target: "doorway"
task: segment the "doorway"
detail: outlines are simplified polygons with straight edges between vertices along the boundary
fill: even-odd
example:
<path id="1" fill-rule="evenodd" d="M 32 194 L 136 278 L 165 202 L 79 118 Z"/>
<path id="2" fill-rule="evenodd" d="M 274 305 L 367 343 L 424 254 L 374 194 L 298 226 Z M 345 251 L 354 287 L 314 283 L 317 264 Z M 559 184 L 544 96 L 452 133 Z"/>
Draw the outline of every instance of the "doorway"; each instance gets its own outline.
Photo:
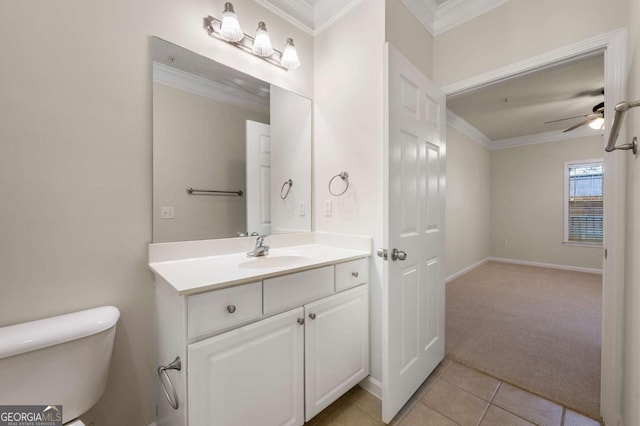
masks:
<path id="1" fill-rule="evenodd" d="M 620 400 L 622 339 L 621 338 L 623 302 L 624 214 L 624 162 L 621 154 L 617 153 L 605 154 L 603 149 L 604 170 L 608 171 L 604 189 L 606 212 L 604 223 L 604 239 L 603 246 L 605 257 L 603 264 L 602 323 L 601 381 L 600 404 L 602 416 L 606 423 L 613 424 L 618 421 L 618 409 Z M 446 95 L 455 96 L 499 82 L 603 52 L 604 56 L 605 79 L 604 83 L 605 125 L 602 148 L 606 143 L 613 114 L 613 105 L 625 99 L 626 65 L 626 30 L 618 30 L 608 33 L 471 78 L 442 88 Z"/>

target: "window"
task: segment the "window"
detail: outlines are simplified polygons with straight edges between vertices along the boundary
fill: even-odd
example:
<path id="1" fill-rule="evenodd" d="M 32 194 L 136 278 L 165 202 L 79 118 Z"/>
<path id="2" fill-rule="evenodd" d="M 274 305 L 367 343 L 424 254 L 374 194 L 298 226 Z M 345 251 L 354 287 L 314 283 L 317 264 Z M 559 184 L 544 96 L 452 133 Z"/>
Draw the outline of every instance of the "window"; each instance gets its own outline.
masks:
<path id="1" fill-rule="evenodd" d="M 602 160 L 589 160 L 585 161 L 565 162 L 565 174 L 564 233 L 564 243 L 569 244 L 601 246 L 603 238 L 603 165 Z"/>

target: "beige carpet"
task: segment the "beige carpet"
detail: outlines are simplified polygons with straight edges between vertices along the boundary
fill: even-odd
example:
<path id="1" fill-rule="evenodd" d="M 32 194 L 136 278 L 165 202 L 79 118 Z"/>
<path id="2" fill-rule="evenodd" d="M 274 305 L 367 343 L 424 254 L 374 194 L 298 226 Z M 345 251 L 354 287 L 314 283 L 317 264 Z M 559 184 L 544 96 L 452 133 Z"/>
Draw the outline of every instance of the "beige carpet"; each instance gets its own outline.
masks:
<path id="1" fill-rule="evenodd" d="M 458 362 L 477 369 L 594 418 L 599 418 L 601 337 L 601 275 L 583 273 L 494 262 L 490 262 L 448 283 L 446 295 L 446 356 Z"/>

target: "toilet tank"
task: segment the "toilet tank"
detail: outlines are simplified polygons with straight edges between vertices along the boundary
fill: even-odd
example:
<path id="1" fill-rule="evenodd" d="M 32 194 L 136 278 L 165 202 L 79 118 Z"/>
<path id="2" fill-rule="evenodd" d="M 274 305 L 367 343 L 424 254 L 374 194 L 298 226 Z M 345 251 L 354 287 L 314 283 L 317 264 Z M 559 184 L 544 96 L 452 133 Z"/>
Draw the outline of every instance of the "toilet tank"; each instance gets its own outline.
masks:
<path id="1" fill-rule="evenodd" d="M 112 306 L 105 306 L 43 319 L 4 327 L 0 327 L 0 405 L 63 405 L 63 423 L 73 419 L 89 410 L 103 394 L 107 380 L 116 326 L 119 316 L 119 310 Z"/>

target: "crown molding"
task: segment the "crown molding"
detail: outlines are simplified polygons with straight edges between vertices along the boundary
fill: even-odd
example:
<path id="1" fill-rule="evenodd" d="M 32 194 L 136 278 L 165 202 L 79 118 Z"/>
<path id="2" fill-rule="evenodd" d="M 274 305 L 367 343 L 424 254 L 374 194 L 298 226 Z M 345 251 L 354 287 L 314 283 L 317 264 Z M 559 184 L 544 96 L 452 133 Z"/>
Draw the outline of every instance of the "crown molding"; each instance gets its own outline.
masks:
<path id="1" fill-rule="evenodd" d="M 316 26 L 315 30 L 313 32 L 313 36 L 317 35 L 337 21 L 362 1 L 363 0 L 352 0 L 345 5 L 341 5 L 338 9 L 330 13 L 325 12 L 323 13 L 318 13 L 315 18 Z M 319 12 L 317 8 L 315 12 Z"/>
<path id="2" fill-rule="evenodd" d="M 305 0 L 254 0 L 259 4 L 301 30 L 310 35 L 315 36 L 331 25 L 363 0 L 353 0 L 349 1 L 341 0 L 316 0 L 315 6 Z"/>
<path id="3" fill-rule="evenodd" d="M 313 6 L 303 0 L 254 0 L 254 1 L 296 27 L 309 35 L 313 35 L 314 31 L 314 17 Z"/>
<path id="4" fill-rule="evenodd" d="M 430 34 L 435 35 L 435 29 L 434 25 L 436 17 L 437 3 L 433 0 L 400 0 L 426 29 Z"/>
<path id="5" fill-rule="evenodd" d="M 590 136 L 604 135 L 602 130 L 593 130 L 587 126 L 582 128 L 574 130 L 570 132 L 556 131 L 547 132 L 511 138 L 496 140 L 492 142 L 490 150 L 495 150 L 544 143 L 554 142 Z"/>
<path id="6" fill-rule="evenodd" d="M 510 138 L 495 140 L 491 139 L 470 123 L 447 108 L 446 115 L 446 120 L 447 124 L 456 129 L 482 146 L 490 150 L 496 150 L 516 147 L 544 143 L 554 142 L 584 137 L 591 136 L 603 135 L 603 130 L 595 130 L 588 127 L 580 128 L 570 132 L 556 131 L 546 132 Z"/>
<path id="7" fill-rule="evenodd" d="M 448 0 L 439 6 L 435 0 L 400 0 L 426 29 L 431 35 L 436 36 L 479 16 L 511 0 Z M 309 35 L 316 35 L 333 24 L 362 0 L 354 0 L 347 2 L 343 0 L 316 0 L 315 6 L 305 0 L 254 0 L 259 4 Z"/>
<path id="8" fill-rule="evenodd" d="M 439 35 L 455 27 L 473 19 L 498 7 L 511 0 L 449 0 L 437 7 L 434 25 L 435 35 Z"/>
<path id="9" fill-rule="evenodd" d="M 470 123 L 459 116 L 449 109 L 446 109 L 446 120 L 447 124 L 456 129 L 473 140 L 473 141 L 488 149 L 492 149 L 493 141 L 487 136 Z"/>
<path id="10" fill-rule="evenodd" d="M 433 36 L 439 35 L 453 28 L 477 17 L 511 0 L 448 0 L 439 6 L 435 0 L 400 0 Z"/>
<path id="11" fill-rule="evenodd" d="M 153 81 L 173 88 L 228 104 L 265 114 L 269 114 L 270 108 L 269 99 L 261 98 L 240 90 L 235 89 L 227 86 L 183 71 L 158 62 L 153 61 Z"/>

